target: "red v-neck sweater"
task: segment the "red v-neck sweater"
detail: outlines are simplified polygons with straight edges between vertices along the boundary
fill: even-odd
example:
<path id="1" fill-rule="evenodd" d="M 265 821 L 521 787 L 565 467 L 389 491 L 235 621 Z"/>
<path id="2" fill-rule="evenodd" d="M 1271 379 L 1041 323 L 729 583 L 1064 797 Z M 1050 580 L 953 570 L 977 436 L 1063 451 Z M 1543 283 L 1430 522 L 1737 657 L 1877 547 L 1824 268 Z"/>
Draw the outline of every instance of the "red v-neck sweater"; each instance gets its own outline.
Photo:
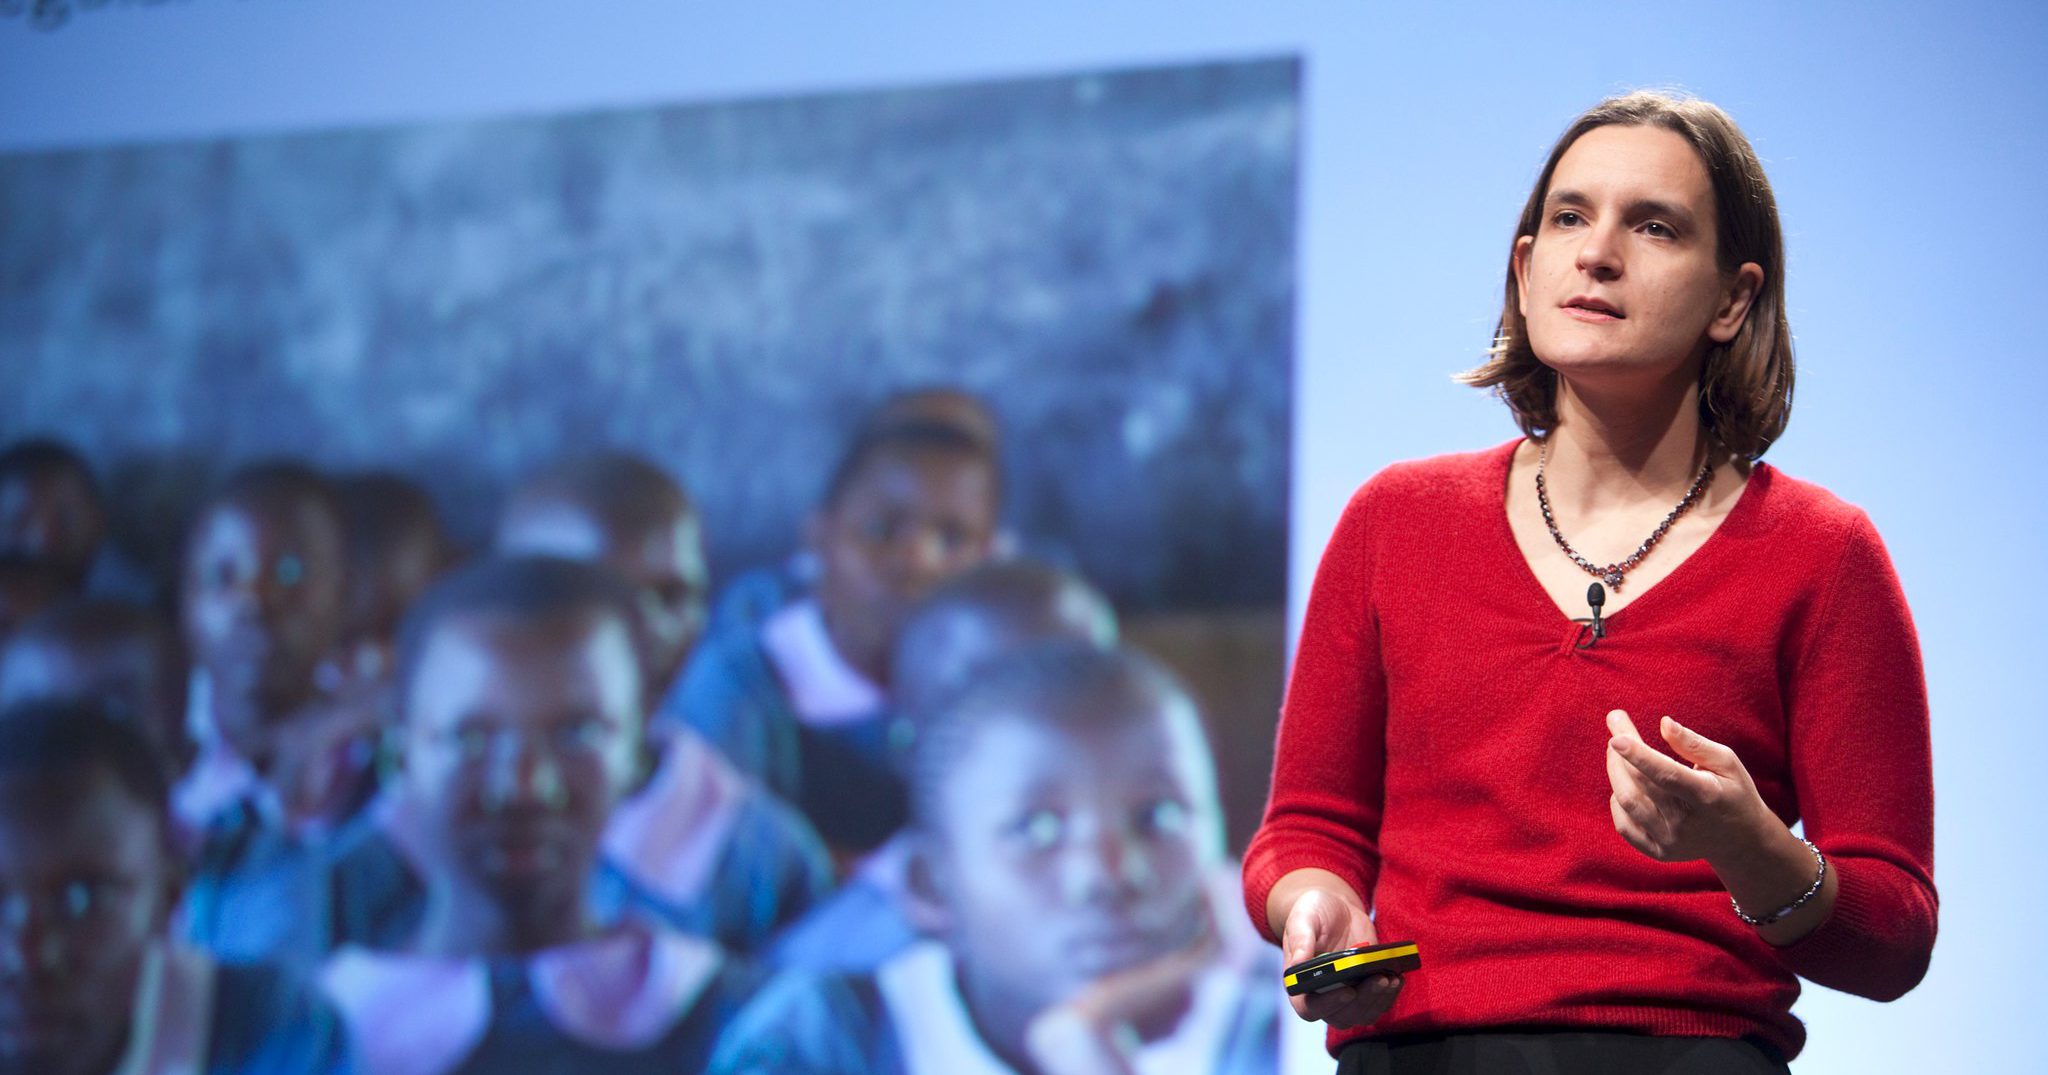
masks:
<path id="1" fill-rule="evenodd" d="M 1330 1049 L 1363 1037 L 1537 1026 L 1761 1039 L 1796 1056 L 1805 1030 L 1789 1012 L 1803 978 L 1878 1000 L 1899 997 L 1924 975 L 1935 934 L 1929 717 L 1916 635 L 1890 562 L 1867 516 L 1828 493 L 1760 464 L 1714 535 L 1670 575 L 1608 619 L 1609 634 L 1592 649 L 1574 648 L 1582 632 L 1537 584 L 1512 537 L 1502 505 L 1513 444 L 1392 467 L 1370 480 L 1349 502 L 1315 577 L 1280 724 L 1274 780 L 1265 820 L 1244 858 L 1247 910 L 1263 932 L 1269 890 L 1288 871 L 1317 866 L 1344 878 L 1374 908 L 1380 938 L 1418 940 L 1424 961 L 1387 1015 L 1369 1027 L 1331 1033 Z M 1661 864 L 1630 848 L 1611 826 L 1604 715 L 1626 708 L 1649 744 L 1662 745 L 1656 720 L 1667 714 L 1737 752 L 1769 807 L 1819 845 L 1839 877 L 1832 917 L 1797 945 L 1774 949 L 1732 914 L 1727 894 L 1704 862 Z"/>

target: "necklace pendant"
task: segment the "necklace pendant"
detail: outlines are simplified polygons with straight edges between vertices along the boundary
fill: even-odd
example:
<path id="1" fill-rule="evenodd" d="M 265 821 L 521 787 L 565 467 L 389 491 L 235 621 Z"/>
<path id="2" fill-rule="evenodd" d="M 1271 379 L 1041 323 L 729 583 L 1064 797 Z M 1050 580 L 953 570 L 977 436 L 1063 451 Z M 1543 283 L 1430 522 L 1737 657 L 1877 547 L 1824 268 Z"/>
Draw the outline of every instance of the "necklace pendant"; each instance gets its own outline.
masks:
<path id="1" fill-rule="evenodd" d="M 1614 571 L 1609 571 L 1601 576 L 1606 585 L 1611 589 L 1618 591 L 1623 581 L 1623 576 L 1620 572 Z"/>

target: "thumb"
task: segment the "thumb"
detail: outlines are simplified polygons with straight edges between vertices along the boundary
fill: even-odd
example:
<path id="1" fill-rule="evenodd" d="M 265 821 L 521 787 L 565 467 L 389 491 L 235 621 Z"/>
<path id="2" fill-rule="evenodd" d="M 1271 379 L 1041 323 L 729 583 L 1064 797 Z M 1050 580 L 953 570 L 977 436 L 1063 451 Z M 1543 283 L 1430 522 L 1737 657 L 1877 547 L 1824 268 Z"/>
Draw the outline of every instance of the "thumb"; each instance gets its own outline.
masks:
<path id="1" fill-rule="evenodd" d="M 1671 717 L 1665 715 L 1660 722 L 1660 733 L 1676 755 L 1700 768 L 1719 775 L 1732 776 L 1740 772 L 1742 768 L 1733 751 L 1726 746 L 1705 737 L 1681 724 Z"/>
<path id="2" fill-rule="evenodd" d="M 1336 902 L 1320 892 L 1312 890 L 1306 893 L 1296 902 L 1287 919 L 1282 939 L 1282 947 L 1289 964 L 1300 962 L 1330 949 L 1327 933 L 1331 932 L 1333 912 L 1339 908 Z"/>

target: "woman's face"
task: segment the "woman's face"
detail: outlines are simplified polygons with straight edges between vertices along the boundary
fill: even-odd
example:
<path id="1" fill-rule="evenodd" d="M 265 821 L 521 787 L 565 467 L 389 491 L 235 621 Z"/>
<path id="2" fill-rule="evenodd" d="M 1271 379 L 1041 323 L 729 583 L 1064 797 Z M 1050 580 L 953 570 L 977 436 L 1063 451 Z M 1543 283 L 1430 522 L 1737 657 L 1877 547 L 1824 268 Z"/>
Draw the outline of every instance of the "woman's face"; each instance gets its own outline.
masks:
<path id="1" fill-rule="evenodd" d="M 1658 127 L 1608 125 L 1586 132 L 1563 154 L 1552 176 L 1537 234 L 1519 240 L 1512 260 L 1529 341 L 1536 356 L 1569 380 L 1642 376 L 1672 377 L 1702 358 L 1711 344 L 1730 342 L 1739 329 L 1762 273 L 1753 263 L 1727 274 L 1717 263 L 1716 200 L 1705 166 L 1689 143 L 1676 133 Z"/>

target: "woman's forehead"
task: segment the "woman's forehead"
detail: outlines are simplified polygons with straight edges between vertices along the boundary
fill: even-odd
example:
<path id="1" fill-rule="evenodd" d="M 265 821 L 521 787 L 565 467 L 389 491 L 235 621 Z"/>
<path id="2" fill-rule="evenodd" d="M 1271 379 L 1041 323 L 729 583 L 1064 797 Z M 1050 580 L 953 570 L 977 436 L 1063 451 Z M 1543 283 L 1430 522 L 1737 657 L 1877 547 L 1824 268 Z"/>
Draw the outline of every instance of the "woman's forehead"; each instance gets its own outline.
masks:
<path id="1" fill-rule="evenodd" d="M 1690 142 L 1677 133 L 1658 126 L 1609 124 L 1585 132 L 1564 152 L 1553 172 L 1546 196 L 1547 203 L 1576 198 L 1592 200 L 1620 197 L 1648 197 L 1679 201 L 1693 209 L 1712 206 L 1713 190 L 1706 166 Z"/>

